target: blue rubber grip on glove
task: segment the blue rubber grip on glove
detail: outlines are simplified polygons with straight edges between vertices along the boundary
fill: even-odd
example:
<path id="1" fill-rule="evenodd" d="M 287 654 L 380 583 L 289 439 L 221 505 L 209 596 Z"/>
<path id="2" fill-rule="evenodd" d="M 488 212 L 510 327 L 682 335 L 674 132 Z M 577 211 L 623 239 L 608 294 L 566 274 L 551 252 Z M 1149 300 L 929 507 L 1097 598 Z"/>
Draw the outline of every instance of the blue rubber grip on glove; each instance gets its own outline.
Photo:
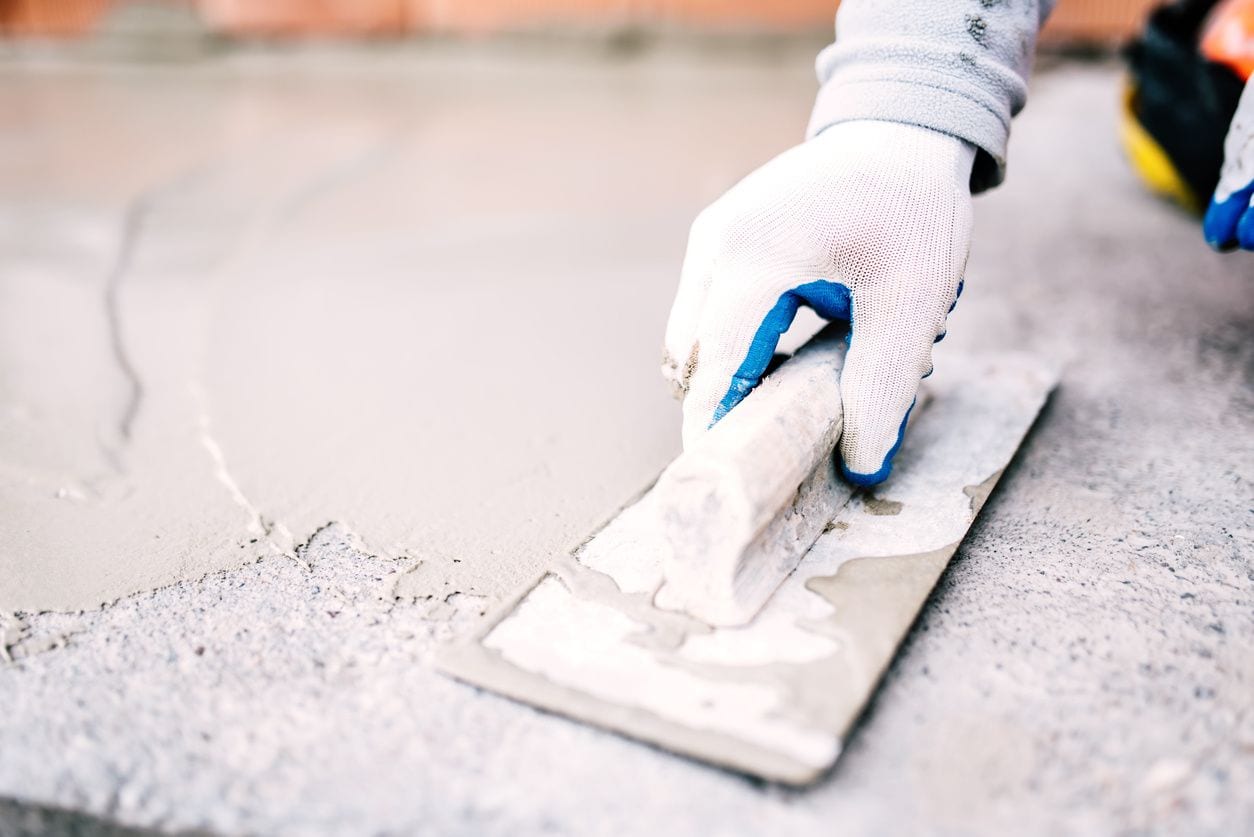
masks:
<path id="1" fill-rule="evenodd" d="M 1238 247 L 1247 250 L 1254 250 L 1254 207 L 1251 207 L 1251 201 L 1254 196 L 1254 180 L 1221 201 L 1212 200 L 1203 222 L 1203 233 L 1206 240 L 1211 247 L 1217 250 L 1228 250 Z"/>
<path id="2" fill-rule="evenodd" d="M 851 325 L 847 340 L 853 340 L 852 298 L 849 289 L 840 283 L 821 280 L 801 285 L 783 294 L 765 317 L 757 330 L 744 360 L 733 376 L 729 387 L 717 407 L 710 425 L 716 424 L 747 396 L 760 382 L 771 362 L 781 337 L 791 326 L 800 307 L 806 305 L 828 321 L 846 321 Z M 841 473 L 847 481 L 856 486 L 869 487 L 883 482 L 891 473 L 893 459 L 903 443 L 905 430 L 917 400 L 910 405 L 903 417 L 894 443 L 886 454 L 880 468 L 871 473 L 861 473 L 849 470 L 840 460 Z M 964 286 L 960 280 L 950 312 L 955 306 Z M 944 336 L 943 332 L 935 338 L 938 343 Z"/>

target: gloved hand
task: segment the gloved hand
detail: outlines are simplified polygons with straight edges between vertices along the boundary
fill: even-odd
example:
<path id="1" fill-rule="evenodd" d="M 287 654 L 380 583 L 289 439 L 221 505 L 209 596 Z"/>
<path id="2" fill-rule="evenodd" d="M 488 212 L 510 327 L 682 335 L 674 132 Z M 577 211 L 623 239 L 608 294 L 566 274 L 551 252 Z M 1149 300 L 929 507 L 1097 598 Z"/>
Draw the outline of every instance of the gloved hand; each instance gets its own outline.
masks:
<path id="1" fill-rule="evenodd" d="M 1220 179 L 1203 222 L 1203 232 L 1208 243 L 1215 249 L 1229 249 L 1235 246 L 1254 251 L 1254 80 L 1247 81 L 1227 134 L 1224 147 L 1225 156 Z"/>
<path id="2" fill-rule="evenodd" d="M 678 292 L 668 323 L 663 372 L 684 396 L 683 438 L 687 446 L 741 401 L 758 383 L 800 305 L 807 305 L 825 319 L 851 321 L 850 345 L 842 375 L 844 426 L 840 447 L 843 472 L 852 483 L 871 486 L 887 478 L 921 379 L 931 372 L 932 345 L 943 336 L 946 318 L 961 291 L 972 222 L 969 182 L 976 148 L 962 140 L 925 128 L 891 122 L 854 121 L 837 124 L 763 165 L 702 212 L 693 223 Z"/>

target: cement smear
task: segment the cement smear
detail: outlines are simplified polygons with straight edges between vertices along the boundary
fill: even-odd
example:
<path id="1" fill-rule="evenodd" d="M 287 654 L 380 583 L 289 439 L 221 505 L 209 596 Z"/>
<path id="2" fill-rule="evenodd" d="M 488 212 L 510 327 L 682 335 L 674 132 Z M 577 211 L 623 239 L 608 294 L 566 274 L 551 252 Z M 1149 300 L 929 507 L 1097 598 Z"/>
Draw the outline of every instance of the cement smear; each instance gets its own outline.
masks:
<path id="1" fill-rule="evenodd" d="M 794 784 L 810 784 L 834 763 L 848 731 L 978 511 L 975 495 L 989 492 L 1032 423 L 1057 377 L 1047 366 L 1023 357 L 1005 356 L 997 362 L 961 363 L 936 385 L 940 394 L 918 414 L 915 429 L 895 468 L 893 491 L 902 500 L 888 501 L 863 494 L 813 506 L 810 513 L 839 518 L 848 525 L 824 533 L 756 615 L 746 623 L 721 627 L 669 609 L 659 601 L 669 550 L 656 541 L 653 502 L 675 505 L 677 493 L 660 480 L 651 493 L 619 515 L 572 557 L 555 559 L 546 574 L 485 621 L 478 634 L 449 647 L 441 658 L 445 670 L 470 683 L 682 753 L 768 779 Z M 758 394 L 778 399 L 785 388 Z"/>

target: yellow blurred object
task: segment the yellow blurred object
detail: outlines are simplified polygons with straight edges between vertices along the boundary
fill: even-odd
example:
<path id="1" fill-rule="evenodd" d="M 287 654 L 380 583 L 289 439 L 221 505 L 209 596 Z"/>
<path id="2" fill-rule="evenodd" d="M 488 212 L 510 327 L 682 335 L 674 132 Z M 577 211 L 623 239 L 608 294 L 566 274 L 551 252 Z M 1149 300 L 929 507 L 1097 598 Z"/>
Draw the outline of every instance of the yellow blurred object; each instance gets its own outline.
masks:
<path id="1" fill-rule="evenodd" d="M 1192 192 L 1162 147 L 1137 120 L 1135 107 L 1136 89 L 1130 78 L 1125 84 L 1124 99 L 1120 124 L 1120 139 L 1132 168 L 1150 190 L 1178 204 L 1189 211 L 1200 215 L 1204 208 L 1204 201 Z"/>
<path id="2" fill-rule="evenodd" d="M 1249 79 L 1254 73 L 1254 0 L 1226 0 L 1213 11 L 1204 31 L 1200 45 L 1201 52 L 1207 59 L 1230 67 L 1243 79 Z"/>

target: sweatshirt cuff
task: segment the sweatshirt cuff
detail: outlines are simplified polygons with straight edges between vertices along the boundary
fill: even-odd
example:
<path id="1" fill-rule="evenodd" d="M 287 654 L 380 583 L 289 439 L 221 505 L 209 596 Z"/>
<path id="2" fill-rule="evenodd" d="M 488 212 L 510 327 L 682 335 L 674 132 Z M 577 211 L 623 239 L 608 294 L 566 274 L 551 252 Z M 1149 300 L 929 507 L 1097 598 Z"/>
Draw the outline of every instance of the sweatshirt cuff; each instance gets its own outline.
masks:
<path id="1" fill-rule="evenodd" d="M 994 187 L 1004 179 L 1010 122 L 1009 107 L 990 95 L 986 102 L 976 91 L 953 89 L 962 83 L 942 73 L 921 73 L 915 68 L 900 71 L 901 78 L 889 68 L 882 67 L 871 73 L 848 70 L 835 74 L 820 88 L 806 136 L 811 138 L 832 125 L 847 121 L 870 120 L 905 123 L 928 128 L 960 138 L 976 146 L 977 152 L 970 183 L 973 194 Z"/>

